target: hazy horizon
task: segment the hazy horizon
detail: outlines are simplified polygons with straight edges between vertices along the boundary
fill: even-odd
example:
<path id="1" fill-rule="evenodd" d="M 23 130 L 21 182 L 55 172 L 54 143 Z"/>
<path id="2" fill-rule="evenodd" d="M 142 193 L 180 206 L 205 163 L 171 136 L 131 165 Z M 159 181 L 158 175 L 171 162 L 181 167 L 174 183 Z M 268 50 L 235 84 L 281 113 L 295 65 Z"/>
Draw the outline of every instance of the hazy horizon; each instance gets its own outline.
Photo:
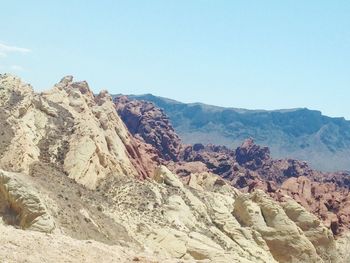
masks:
<path id="1" fill-rule="evenodd" d="M 76 80 L 87 80 L 94 92 L 106 89 L 112 94 L 144 94 L 149 93 L 187 103 L 196 102 L 225 107 L 269 110 L 299 108 L 318 110 L 328 116 L 350 118 L 348 102 L 350 98 L 350 34 L 348 29 L 350 25 L 350 2 L 307 1 L 299 4 L 294 1 L 215 1 L 187 1 L 165 2 L 161 1 L 133 2 L 114 1 L 88 2 L 79 0 L 54 2 L 38 1 L 14 1 L 2 3 L 3 13 L 0 20 L 4 26 L 0 30 L 0 72 L 8 72 L 18 75 L 38 90 L 49 89 L 65 75 L 74 75 Z"/>

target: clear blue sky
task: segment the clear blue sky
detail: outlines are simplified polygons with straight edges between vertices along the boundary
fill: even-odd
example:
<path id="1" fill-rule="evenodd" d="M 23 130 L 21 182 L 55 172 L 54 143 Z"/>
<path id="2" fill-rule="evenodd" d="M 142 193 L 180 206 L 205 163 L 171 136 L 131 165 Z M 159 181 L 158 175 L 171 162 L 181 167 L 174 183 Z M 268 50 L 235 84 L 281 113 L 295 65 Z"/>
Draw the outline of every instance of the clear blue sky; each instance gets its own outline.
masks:
<path id="1" fill-rule="evenodd" d="M 138 94 L 151 93 L 187 102 L 198 101 L 217 105 L 256 109 L 272 109 L 302 107 L 317 109 L 330 116 L 343 116 L 350 120 L 350 1 L 308 0 L 260 1 L 181 0 L 87 1 L 80 0 L 62 1 L 12 1 L 1 1 L 0 32 L 0 72 L 14 72 L 39 90 L 49 88 L 64 75 L 71 74 L 79 80 L 87 80 L 95 92 L 106 88 L 112 93 Z"/>

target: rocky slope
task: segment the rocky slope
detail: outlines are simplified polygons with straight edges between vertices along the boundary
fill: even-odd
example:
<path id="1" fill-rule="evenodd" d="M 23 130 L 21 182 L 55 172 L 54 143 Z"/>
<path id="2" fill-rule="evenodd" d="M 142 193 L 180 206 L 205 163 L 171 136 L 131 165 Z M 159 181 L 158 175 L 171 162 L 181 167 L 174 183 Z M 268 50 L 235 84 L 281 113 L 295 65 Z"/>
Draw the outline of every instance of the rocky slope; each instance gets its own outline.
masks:
<path id="1" fill-rule="evenodd" d="M 115 245 L 109 245 L 91 240 L 79 240 L 73 239 L 66 235 L 58 234 L 51 234 L 49 235 L 38 232 L 30 231 L 25 231 L 0 225 L 0 262 L 14 262 L 18 263 L 31 262 L 40 262 L 44 263 L 57 262 L 101 262 L 101 260 L 107 263 L 119 262 L 121 263 L 132 262 L 155 263 L 161 260 L 144 252 L 134 250 L 126 247 Z M 175 263 L 178 261 L 164 258 L 161 262 L 170 263 Z"/>
<path id="2" fill-rule="evenodd" d="M 332 118 L 323 116 L 320 112 L 306 109 L 299 109 L 272 111 L 258 111 L 211 106 L 199 103 L 187 104 L 168 99 L 147 94 L 138 96 L 129 96 L 130 98 L 152 102 L 158 107 L 164 110 L 173 124 L 176 131 L 185 142 L 192 144 L 196 143 L 225 145 L 229 147 L 238 147 L 246 139 L 251 137 L 260 145 L 265 145 L 269 147 L 274 158 L 291 158 L 307 161 L 314 168 L 325 171 L 350 170 L 350 164 L 348 156 L 350 155 L 350 122 L 342 118 Z"/>
<path id="3" fill-rule="evenodd" d="M 0 260 L 6 262 L 228 262 L 345 262 L 350 259 L 347 253 L 350 239 L 347 235 L 341 237 L 333 235 L 332 228 L 325 225 L 321 219 L 296 202 L 288 192 L 280 192 L 277 198 L 263 187 L 268 184 L 263 176 L 264 166 L 270 160 L 266 150 L 256 158 L 250 156 L 261 149 L 248 142 L 240 152 L 242 159 L 237 165 L 239 170 L 255 174 L 263 186 L 249 189 L 250 183 L 240 191 L 234 187 L 233 178 L 226 176 L 227 180 L 213 173 L 214 167 L 204 160 L 191 161 L 194 152 L 204 151 L 201 145 L 182 147 L 170 127 L 159 129 L 163 125 L 170 125 L 164 116 L 155 109 L 156 114 L 137 104 L 124 112 L 137 115 L 142 108 L 142 117 L 137 129 L 129 131 L 117 113 L 121 109 L 114 105 L 106 91 L 94 96 L 86 82 L 74 82 L 72 77 L 65 77 L 49 91 L 38 94 L 29 86 L 16 77 L 0 74 L 0 122 L 3 129 L 0 133 L 0 225 L 1 239 Z M 213 147 L 219 158 L 212 162 L 216 165 L 225 160 L 236 160 L 236 153 L 224 148 Z M 171 170 L 186 174 L 180 178 Z M 209 160 L 214 160 L 211 152 L 207 151 Z M 341 183 L 341 176 L 331 184 Z M 151 132 L 145 132 L 150 122 Z M 123 108 L 128 104 L 123 102 L 119 106 Z M 190 149 L 186 158 L 184 149 Z"/>
<path id="4" fill-rule="evenodd" d="M 350 180 L 350 174 L 346 173 L 325 173 L 319 172 L 310 168 L 307 163 L 291 159 L 285 159 L 277 160 L 271 158 L 269 148 L 256 145 L 252 139 L 248 139 L 239 147 L 235 151 L 223 146 L 210 145 L 204 146 L 203 144 L 183 145 L 179 151 L 174 152 L 178 157 L 176 162 L 170 162 L 162 161 L 175 173 L 183 177 L 189 176 L 194 173 L 209 172 L 216 174 L 229 181 L 231 185 L 245 192 L 250 192 L 256 189 L 261 189 L 266 192 L 277 201 L 281 200 L 281 196 L 288 195 L 301 204 L 309 211 L 318 216 L 328 228 L 332 230 L 334 234 L 338 234 L 348 230 L 350 225 L 350 211 L 348 208 Z M 122 118 L 126 119 L 130 117 L 131 113 L 125 116 L 124 111 L 120 109 L 129 105 L 149 105 L 149 102 L 143 101 L 127 100 L 123 97 L 124 103 L 119 105 L 119 111 Z M 158 112 L 158 114 L 162 113 L 161 119 L 166 120 L 167 128 L 162 130 L 164 134 L 169 130 L 173 134 L 173 129 L 165 113 L 153 107 L 148 107 Z M 142 116 L 138 115 L 145 123 L 149 122 L 149 116 L 153 115 L 149 113 Z M 114 101 L 119 104 L 118 96 Z M 153 144 L 155 148 L 158 144 Z M 143 136 L 142 131 L 139 135 Z"/>
<path id="5" fill-rule="evenodd" d="M 50 163 L 78 182 L 92 189 L 96 187 L 98 181 L 112 174 L 116 176 L 121 175 L 144 177 L 149 176 L 148 169 L 145 165 L 149 156 L 141 153 L 137 140 L 132 137 L 125 127 L 122 121 L 115 112 L 115 108 L 109 95 L 103 91 L 98 96 L 94 96 L 86 82 L 73 82 L 70 76 L 64 78 L 52 89 L 41 94 L 35 94 L 30 86 L 22 83 L 16 78 L 5 74 L 0 80 L 1 112 L 1 125 L 5 127 L 0 139 L 2 141 L 0 165 L 6 170 L 28 172 L 32 164 L 39 161 L 43 163 Z"/>
<path id="6" fill-rule="evenodd" d="M 180 139 L 172 127 L 169 120 L 162 110 L 156 107 L 151 103 L 136 101 L 130 101 L 125 95 L 120 97 L 116 97 L 114 101 L 119 114 L 131 133 L 135 136 L 136 135 L 141 136 L 145 142 L 152 145 L 158 152 L 159 157 L 165 160 L 170 160 L 177 161 L 180 149 L 181 143 Z"/>

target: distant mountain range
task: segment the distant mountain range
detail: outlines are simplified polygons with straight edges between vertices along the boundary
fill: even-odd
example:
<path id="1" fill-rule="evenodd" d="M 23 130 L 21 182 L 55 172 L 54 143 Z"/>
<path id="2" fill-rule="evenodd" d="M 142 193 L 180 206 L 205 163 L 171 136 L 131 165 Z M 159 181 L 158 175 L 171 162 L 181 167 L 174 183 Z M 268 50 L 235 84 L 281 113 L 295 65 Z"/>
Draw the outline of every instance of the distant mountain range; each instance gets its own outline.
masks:
<path id="1" fill-rule="evenodd" d="M 153 102 L 157 106 L 163 109 L 170 118 L 175 129 L 185 143 L 221 144 L 231 147 L 237 147 L 247 138 L 251 137 L 260 145 L 268 146 L 271 150 L 272 156 L 276 158 L 294 158 L 307 161 L 315 168 L 324 171 L 350 170 L 350 122 L 342 118 L 334 118 L 322 115 L 320 111 L 312 110 L 305 108 L 269 111 L 219 107 L 200 103 L 183 103 L 166 98 L 147 94 L 143 95 L 128 95 L 129 98 Z"/>

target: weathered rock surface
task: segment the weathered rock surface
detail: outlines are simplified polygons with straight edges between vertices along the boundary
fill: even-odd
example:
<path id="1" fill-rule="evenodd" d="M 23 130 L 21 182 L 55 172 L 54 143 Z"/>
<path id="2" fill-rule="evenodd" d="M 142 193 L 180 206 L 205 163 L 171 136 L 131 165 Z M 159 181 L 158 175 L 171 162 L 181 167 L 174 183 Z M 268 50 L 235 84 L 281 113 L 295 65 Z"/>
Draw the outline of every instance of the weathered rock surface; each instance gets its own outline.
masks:
<path id="1" fill-rule="evenodd" d="M 335 245 L 334 238 L 331 232 L 328 228 L 321 224 L 320 220 L 316 216 L 311 213 L 307 212 L 306 209 L 291 198 L 284 195 L 282 203 L 282 207 L 289 218 L 302 230 L 305 235 L 311 242 L 315 247 L 318 254 L 324 259 L 329 262 L 333 262 L 337 260 L 337 256 L 335 253 Z"/>
<path id="2" fill-rule="evenodd" d="M 20 175 L 13 173 L 11 173 L 0 170 L 0 216 L 4 224 L 11 225 L 24 229 L 35 230 L 37 231 L 51 233 L 55 228 L 55 223 L 46 206 L 42 199 L 31 186 L 27 184 L 20 179 Z"/>
<path id="3" fill-rule="evenodd" d="M 153 181 L 146 181 L 142 182 L 131 180 L 122 183 L 108 182 L 101 189 L 107 195 L 114 198 L 114 205 L 108 208 L 109 213 L 118 223 L 127 222 L 126 228 L 132 236 L 161 255 L 190 260 L 207 260 L 213 262 L 342 262 L 336 252 L 336 242 L 331 231 L 324 227 L 321 221 L 307 211 L 286 195 L 284 200 L 281 204 L 259 190 L 249 194 L 244 194 L 233 188 L 221 178 L 210 173 L 193 174 L 182 181 L 165 167 L 157 168 Z"/>
<path id="4" fill-rule="evenodd" d="M 317 254 L 317 250 L 307 236 L 298 225 L 302 226 L 310 222 L 319 227 L 320 221 L 314 222 L 315 218 L 313 218 L 309 214 L 305 215 L 313 219 L 300 219 L 300 217 L 293 217 L 294 213 L 298 214 L 300 207 L 294 207 L 286 205 L 287 214 L 282 208 L 269 198 L 261 191 L 258 190 L 253 193 L 248 195 L 243 195 L 238 198 L 235 203 L 234 214 L 242 225 L 252 227 L 258 232 L 266 243 L 275 259 L 280 262 L 320 262 L 322 258 Z M 327 240 L 326 245 L 333 245 L 333 249 L 328 255 L 327 251 L 322 251 L 323 260 L 333 260 L 336 258 L 335 249 L 335 244 L 331 233 L 327 233 L 325 228 L 324 234 L 320 231 L 323 238 Z M 319 240 L 313 240 L 316 245 Z M 304 226 L 304 230 L 310 230 Z"/>
<path id="5" fill-rule="evenodd" d="M 301 176 L 297 178 L 294 177 L 287 180 L 282 184 L 280 192 L 288 195 L 294 198 L 299 203 L 309 211 L 321 218 L 326 226 L 332 230 L 334 234 L 338 234 L 347 230 L 350 224 L 350 216 L 349 211 L 350 199 L 349 190 L 347 189 L 337 187 L 334 183 L 321 183 L 310 180 L 309 177 Z"/>
<path id="6" fill-rule="evenodd" d="M 159 157 L 167 161 L 172 160 L 177 162 L 181 144 L 180 139 L 174 130 L 168 118 L 163 111 L 156 107 L 153 103 L 142 101 L 134 101 L 130 100 L 125 96 L 114 97 L 114 102 L 116 106 L 118 113 L 132 134 L 141 136 L 145 142 L 150 144 L 158 150 Z"/>
<path id="7" fill-rule="evenodd" d="M 80 262 L 102 262 L 111 263 L 118 262 L 122 263 L 131 262 L 154 263 L 162 262 L 169 263 L 178 263 L 178 260 L 156 257 L 144 252 L 116 245 L 108 245 L 92 240 L 76 240 L 62 234 L 46 235 L 42 233 L 31 231 L 26 231 L 15 229 L 11 227 L 5 227 L 0 225 L 0 261 L 8 263 L 33 263 L 42 262 L 46 263 L 53 262 L 82 263 Z"/>
<path id="8" fill-rule="evenodd" d="M 270 152 L 268 148 L 266 147 L 261 147 L 255 144 L 253 140 L 251 139 L 246 139 L 241 146 L 236 149 L 235 153 L 235 157 L 238 163 L 246 168 L 253 170 L 255 170 L 263 166 L 264 162 L 270 159 Z"/>
<path id="9" fill-rule="evenodd" d="M 28 172 L 31 164 L 37 161 L 54 164 L 78 182 L 92 189 L 96 187 L 100 180 L 110 175 L 117 176 L 127 176 L 146 177 L 153 173 L 151 155 L 142 154 L 142 146 L 132 137 L 115 111 L 115 107 L 110 96 L 105 92 L 101 92 L 98 96 L 94 96 L 86 82 L 74 82 L 71 76 L 65 77 L 49 91 L 39 94 L 34 93 L 31 87 L 21 82 L 18 78 L 6 74 L 0 76 L 0 84 L 1 126 L 7 127 L 1 136 L 2 145 L 2 151 L 6 151 L 6 155 L 0 155 L 0 168 L 11 171 L 19 171 Z"/>

